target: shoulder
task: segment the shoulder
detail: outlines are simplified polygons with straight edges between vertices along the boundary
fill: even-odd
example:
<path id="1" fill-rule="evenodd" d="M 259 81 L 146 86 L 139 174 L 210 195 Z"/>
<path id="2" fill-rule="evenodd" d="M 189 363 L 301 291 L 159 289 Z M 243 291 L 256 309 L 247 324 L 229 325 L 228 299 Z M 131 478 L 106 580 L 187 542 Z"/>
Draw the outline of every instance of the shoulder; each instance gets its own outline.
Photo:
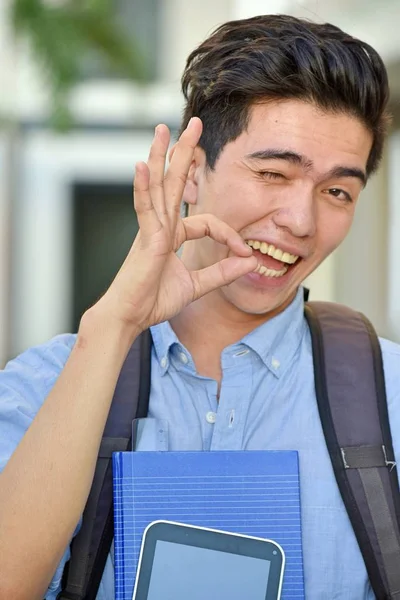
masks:
<path id="1" fill-rule="evenodd" d="M 73 334 L 58 335 L 47 343 L 29 349 L 10 361 L 0 373 L 0 472 L 16 447 L 36 415 L 66 363 L 76 338 Z"/>
<path id="2" fill-rule="evenodd" d="M 389 401 L 395 398 L 397 399 L 399 410 L 400 412 L 400 345 L 398 344 L 383 338 L 379 338 L 382 355 L 385 379 L 387 395 Z"/>
<path id="3" fill-rule="evenodd" d="M 379 341 L 381 349 L 383 362 L 385 377 L 386 381 L 393 385 L 397 383 L 400 389 L 400 345 L 387 339 L 379 337 Z"/>
<path id="4" fill-rule="evenodd" d="M 397 460 L 400 461 L 400 345 L 383 338 L 379 338 L 382 353 L 385 381 L 387 399 L 388 411 L 394 448 Z"/>

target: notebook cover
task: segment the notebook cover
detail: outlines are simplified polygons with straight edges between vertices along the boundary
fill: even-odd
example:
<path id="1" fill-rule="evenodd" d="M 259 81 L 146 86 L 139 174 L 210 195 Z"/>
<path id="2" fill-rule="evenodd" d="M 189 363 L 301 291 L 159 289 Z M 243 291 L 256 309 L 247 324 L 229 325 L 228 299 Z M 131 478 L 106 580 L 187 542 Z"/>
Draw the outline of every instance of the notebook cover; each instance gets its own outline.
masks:
<path id="1" fill-rule="evenodd" d="M 223 451 L 201 452 L 163 452 L 138 451 L 113 454 L 114 515 L 115 543 L 115 600 L 132 600 L 138 557 L 144 529 L 153 520 L 164 519 L 267 538 L 277 541 L 285 551 L 286 561 L 281 600 L 304 600 L 303 562 L 302 558 L 298 453 L 294 451 Z"/>

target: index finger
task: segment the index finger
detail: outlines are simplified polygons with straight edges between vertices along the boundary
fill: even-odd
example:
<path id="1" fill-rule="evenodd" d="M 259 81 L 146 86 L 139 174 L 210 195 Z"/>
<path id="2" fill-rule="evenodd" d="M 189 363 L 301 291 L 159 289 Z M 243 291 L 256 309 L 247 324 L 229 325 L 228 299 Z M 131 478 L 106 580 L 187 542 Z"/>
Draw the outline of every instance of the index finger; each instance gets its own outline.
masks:
<path id="1" fill-rule="evenodd" d="M 170 164 L 168 168 L 164 179 L 166 208 L 170 218 L 172 231 L 175 228 L 177 219 L 180 213 L 180 209 L 182 198 L 188 175 L 189 169 L 193 159 L 195 149 L 198 144 L 203 129 L 201 120 L 197 117 L 192 117 L 188 123 L 187 127 L 181 135 L 175 147 Z"/>
<path id="2" fill-rule="evenodd" d="M 246 243 L 239 233 L 227 224 L 212 214 L 204 214 L 183 218 L 177 231 L 177 246 L 179 247 L 186 241 L 198 239 L 205 237 L 209 237 L 219 243 L 226 245 L 239 256 L 252 256 L 252 249 Z"/>

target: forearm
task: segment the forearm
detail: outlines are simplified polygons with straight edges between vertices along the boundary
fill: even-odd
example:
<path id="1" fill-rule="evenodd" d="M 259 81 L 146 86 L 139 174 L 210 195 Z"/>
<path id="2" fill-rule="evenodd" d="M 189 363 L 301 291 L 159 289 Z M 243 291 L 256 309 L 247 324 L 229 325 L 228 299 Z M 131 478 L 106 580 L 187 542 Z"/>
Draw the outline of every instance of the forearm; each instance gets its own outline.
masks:
<path id="1" fill-rule="evenodd" d="M 124 360 L 135 335 L 121 327 L 111 327 L 92 310 L 82 320 L 76 343 L 66 364 L 55 385 L 0 477 L 0 599 L 6 591 L 12 593 L 14 600 L 42 598 L 72 535 L 83 509 L 91 486 L 98 450 L 116 383 Z"/>

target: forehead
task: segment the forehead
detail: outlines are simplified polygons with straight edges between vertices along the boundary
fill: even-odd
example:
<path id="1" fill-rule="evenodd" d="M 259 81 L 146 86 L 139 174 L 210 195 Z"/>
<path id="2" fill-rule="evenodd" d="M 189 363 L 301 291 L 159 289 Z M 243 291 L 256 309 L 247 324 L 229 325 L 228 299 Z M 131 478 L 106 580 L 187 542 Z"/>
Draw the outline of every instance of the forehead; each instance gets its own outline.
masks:
<path id="1" fill-rule="evenodd" d="M 344 164 L 365 169 L 372 144 L 372 135 L 365 125 L 357 118 L 348 114 L 330 112 L 324 111 L 312 104 L 297 100 L 289 100 L 253 105 L 250 110 L 248 126 L 232 144 L 231 150 L 242 157 L 260 150 L 264 150 L 270 147 L 296 152 L 309 158 L 317 168 L 325 169 L 334 164 Z"/>

